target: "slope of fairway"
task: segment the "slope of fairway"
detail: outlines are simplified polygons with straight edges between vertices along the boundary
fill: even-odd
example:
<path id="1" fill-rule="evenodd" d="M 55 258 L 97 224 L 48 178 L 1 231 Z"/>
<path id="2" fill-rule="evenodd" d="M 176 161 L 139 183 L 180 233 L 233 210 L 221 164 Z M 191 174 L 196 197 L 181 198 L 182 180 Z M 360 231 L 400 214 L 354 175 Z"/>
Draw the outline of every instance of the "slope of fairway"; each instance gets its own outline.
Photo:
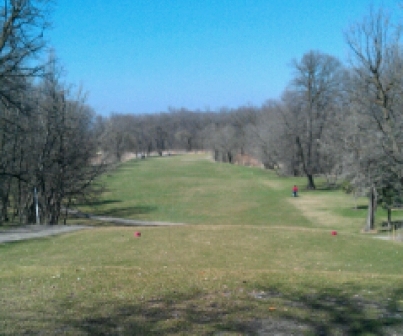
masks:
<path id="1" fill-rule="evenodd" d="M 332 205 L 350 210 L 353 206 L 353 201 L 340 192 L 314 194 L 301 192 L 301 197 L 296 199 L 290 196 L 293 183 L 302 184 L 306 182 L 301 178 L 280 178 L 272 172 L 255 168 L 249 168 L 211 162 L 204 154 L 172 157 L 154 158 L 142 161 L 132 161 L 124 164 L 114 172 L 106 176 L 103 181 L 108 189 L 101 201 L 92 208 L 86 210 L 102 215 L 144 220 L 156 220 L 192 224 L 281 226 L 314 227 L 326 229 L 339 227 L 351 232 L 359 232 L 362 227 L 365 214 L 361 211 L 362 218 L 343 217 L 332 212 Z M 320 210 L 325 207 L 329 208 L 325 211 Z"/>

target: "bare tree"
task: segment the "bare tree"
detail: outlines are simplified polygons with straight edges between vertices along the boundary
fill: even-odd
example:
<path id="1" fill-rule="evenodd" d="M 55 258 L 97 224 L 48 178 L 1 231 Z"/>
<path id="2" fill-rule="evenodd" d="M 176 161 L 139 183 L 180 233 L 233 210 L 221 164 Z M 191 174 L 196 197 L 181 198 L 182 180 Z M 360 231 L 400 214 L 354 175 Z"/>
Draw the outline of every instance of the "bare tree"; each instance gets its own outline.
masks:
<path id="1" fill-rule="evenodd" d="M 92 160 L 96 153 L 97 147 L 92 126 L 94 115 L 93 111 L 85 104 L 85 96 L 80 92 L 73 96 L 70 89 L 61 84 L 56 66 L 56 62 L 52 56 L 46 70 L 47 74 L 42 79 L 38 86 L 31 85 L 21 101 L 29 112 L 35 110 L 36 113 L 23 113 L 17 106 L 6 108 L 0 103 L 0 107 L 8 120 L 0 119 L 0 125 L 7 124 L 7 131 L 2 133 L 1 142 L 2 154 L 0 158 L 0 184 L 2 188 L 0 194 L 0 205 L 1 213 L 0 222 L 8 220 L 9 216 L 23 223 L 32 223 L 37 221 L 35 208 L 34 189 L 36 192 L 41 223 L 52 224 L 57 224 L 62 216 L 62 209 L 67 207 L 74 202 L 88 196 L 92 192 L 94 179 L 103 171 L 104 166 L 92 164 Z"/>
<path id="2" fill-rule="evenodd" d="M 387 178 L 396 177 L 396 184 L 403 179 L 403 137 L 401 131 L 403 124 L 402 100 L 403 94 L 403 59 L 401 44 L 400 27 L 393 25 L 390 17 L 381 9 L 376 11 L 371 9 L 370 13 L 362 21 L 352 25 L 345 35 L 347 43 L 350 49 L 351 77 L 349 88 L 350 99 L 355 113 L 361 114 L 359 128 L 372 136 L 371 142 L 361 143 L 364 150 L 368 143 L 373 145 L 372 151 L 379 153 L 376 159 L 371 161 L 373 169 L 367 183 L 369 190 L 370 203 L 376 199 L 374 195 L 377 189 L 384 185 L 386 171 L 395 172 Z M 366 229 L 371 231 L 374 227 L 374 206 L 370 204 L 367 219 Z M 364 161 L 369 159 L 361 153 L 360 159 Z M 389 168 L 385 171 L 385 162 Z"/>
<path id="3" fill-rule="evenodd" d="M 100 142 L 101 146 L 106 153 L 115 157 L 118 162 L 121 162 L 123 155 L 127 152 L 136 152 L 138 145 L 138 141 L 136 131 L 134 128 L 134 116 L 113 113 L 104 123 L 102 132 L 97 136 L 100 136 Z"/>
<path id="4" fill-rule="evenodd" d="M 289 91 L 283 96 L 283 100 L 291 113 L 292 118 L 297 118 L 298 122 L 292 132 L 297 147 L 298 155 L 301 161 L 303 171 L 308 180 L 307 188 L 312 189 L 316 188 L 313 175 L 320 172 L 319 161 L 320 153 L 319 148 L 319 144 L 327 127 L 331 126 L 332 121 L 332 117 L 335 112 L 340 90 L 342 70 L 342 65 L 335 57 L 316 51 L 311 51 L 303 55 L 300 61 L 294 60 L 292 64 L 295 71 L 294 79 L 292 80 Z M 287 116 L 289 125 L 291 123 L 290 116 Z"/>
<path id="5" fill-rule="evenodd" d="M 350 87 L 351 91 L 351 98 L 357 106 L 357 111 L 366 115 L 371 119 L 375 129 L 384 137 L 382 145 L 385 153 L 392 157 L 400 170 L 403 163 L 403 144 L 400 131 L 403 121 L 403 113 L 400 108 L 403 95 L 403 53 L 402 55 L 400 28 L 393 25 L 388 15 L 381 9 L 377 11 L 371 10 L 370 14 L 362 21 L 352 26 L 345 36 L 351 51 L 351 62 L 352 74 Z"/>

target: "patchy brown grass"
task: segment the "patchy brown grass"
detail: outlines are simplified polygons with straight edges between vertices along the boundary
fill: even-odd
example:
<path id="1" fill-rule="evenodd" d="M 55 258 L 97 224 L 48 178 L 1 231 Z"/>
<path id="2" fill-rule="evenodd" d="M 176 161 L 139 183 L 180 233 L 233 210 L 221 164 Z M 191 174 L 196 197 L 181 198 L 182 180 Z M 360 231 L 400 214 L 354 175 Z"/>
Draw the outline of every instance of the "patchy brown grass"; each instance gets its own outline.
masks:
<path id="1" fill-rule="evenodd" d="M 320 227 L 327 228 L 347 229 L 352 228 L 358 233 L 357 229 L 363 221 L 362 218 L 350 218 L 338 214 L 335 210 L 342 207 L 349 208 L 351 207 L 351 201 L 345 195 L 338 193 L 329 194 L 309 192 L 300 193 L 300 197 L 295 198 L 291 198 L 287 200 L 289 204 L 298 208 L 305 217 Z"/>

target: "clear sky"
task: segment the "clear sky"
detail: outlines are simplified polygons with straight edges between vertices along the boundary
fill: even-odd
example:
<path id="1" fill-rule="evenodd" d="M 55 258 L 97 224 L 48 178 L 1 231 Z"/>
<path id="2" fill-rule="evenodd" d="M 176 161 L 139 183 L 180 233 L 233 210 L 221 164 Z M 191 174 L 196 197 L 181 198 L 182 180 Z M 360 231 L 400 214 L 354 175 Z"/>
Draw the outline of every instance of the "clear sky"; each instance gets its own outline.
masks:
<path id="1" fill-rule="evenodd" d="M 180 108 L 217 110 L 222 107 L 236 107 L 249 104 L 259 106 L 267 100 L 278 98 L 291 78 L 290 61 L 311 50 L 318 50 L 339 57 L 344 63 L 348 51 L 344 42 L 343 31 L 353 22 L 361 20 L 369 11 L 371 4 L 376 8 L 380 5 L 401 16 L 403 9 L 399 9 L 397 0 L 158 0 L 57 0 L 52 16 L 53 28 L 46 35 L 66 71 L 66 83 L 82 85 L 89 94 L 88 102 L 99 114 L 108 115 L 112 112 L 125 113 L 150 113 L 167 111 L 169 107 Z"/>

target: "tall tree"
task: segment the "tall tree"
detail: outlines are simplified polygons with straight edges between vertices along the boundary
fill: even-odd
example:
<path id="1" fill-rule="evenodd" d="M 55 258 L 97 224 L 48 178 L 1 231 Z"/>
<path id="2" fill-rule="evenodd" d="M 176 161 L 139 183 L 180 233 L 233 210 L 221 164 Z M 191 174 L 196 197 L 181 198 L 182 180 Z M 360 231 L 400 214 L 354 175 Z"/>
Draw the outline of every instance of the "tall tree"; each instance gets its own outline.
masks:
<path id="1" fill-rule="evenodd" d="M 400 42 L 401 40 L 400 27 L 394 26 L 389 16 L 381 9 L 377 11 L 371 10 L 370 14 L 364 20 L 353 25 L 346 34 L 346 40 L 351 52 L 352 81 L 350 86 L 352 99 L 358 105 L 358 112 L 365 114 L 371 119 L 374 127 L 383 138 L 383 149 L 399 166 L 403 164 L 403 143 L 400 137 L 403 120 L 403 113 L 401 109 L 403 94 L 403 55 Z"/>
<path id="2" fill-rule="evenodd" d="M 312 189 L 316 188 L 313 175 L 320 172 L 319 161 L 320 153 L 319 148 L 319 144 L 327 127 L 331 127 L 333 115 L 336 111 L 341 88 L 342 65 L 335 57 L 316 51 L 311 51 L 303 55 L 300 61 L 293 60 L 293 66 L 295 74 L 290 86 L 290 92 L 283 97 L 285 104 L 289 106 L 289 111 L 292 110 L 298 114 L 291 117 L 297 117 L 298 123 L 293 132 L 298 154 L 302 164 L 302 169 L 308 180 L 307 188 Z"/>
<path id="3" fill-rule="evenodd" d="M 373 164 L 373 171 L 367 186 L 369 190 L 369 200 L 374 199 L 374 194 L 379 185 L 380 181 L 384 181 L 382 177 L 386 161 L 394 174 L 388 174 L 389 178 L 395 176 L 400 182 L 403 177 L 403 137 L 401 131 L 403 124 L 403 80 L 403 57 L 401 45 L 400 27 L 393 24 L 389 15 L 385 13 L 382 9 L 376 10 L 371 9 L 370 13 L 363 20 L 352 25 L 345 35 L 346 40 L 351 52 L 350 62 L 351 70 L 351 78 L 349 86 L 350 99 L 356 113 L 360 114 L 360 129 L 373 136 L 371 143 L 378 147 L 372 150 L 383 152 Z M 366 228 L 370 230 L 374 228 L 374 215 L 370 206 Z M 361 156 L 361 161 L 367 158 Z"/>
<path id="4" fill-rule="evenodd" d="M 49 3 L 45 0 L 5 0 L 0 3 L 0 144 L 0 150 L 1 220 L 8 220 L 8 211 L 13 203 L 20 203 L 22 196 L 22 185 L 28 181 L 27 170 L 24 160 L 28 151 L 26 146 L 29 126 L 28 115 L 34 111 L 32 88 L 32 82 L 33 78 L 43 73 L 44 65 L 38 59 L 45 45 L 44 32 L 49 26 Z"/>

